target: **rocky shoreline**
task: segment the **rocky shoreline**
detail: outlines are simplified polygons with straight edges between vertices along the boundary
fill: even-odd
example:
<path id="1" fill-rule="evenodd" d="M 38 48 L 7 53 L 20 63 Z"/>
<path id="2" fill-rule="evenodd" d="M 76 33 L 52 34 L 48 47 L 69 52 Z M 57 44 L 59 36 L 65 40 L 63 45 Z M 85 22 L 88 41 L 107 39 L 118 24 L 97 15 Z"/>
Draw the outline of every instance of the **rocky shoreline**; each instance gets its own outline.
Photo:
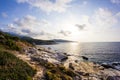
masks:
<path id="1" fill-rule="evenodd" d="M 106 63 L 102 64 L 98 64 L 93 62 L 89 62 L 87 57 L 83 56 L 81 56 L 81 57 L 83 61 L 76 60 L 78 59 L 76 58 L 75 57 L 75 56 L 67 54 L 68 53 L 56 53 L 58 52 L 51 50 L 49 47 L 48 49 L 41 47 L 31 47 L 27 48 L 24 48 L 23 51 L 31 60 L 31 61 L 36 62 L 43 63 L 47 63 L 49 62 L 55 65 L 62 65 L 66 68 L 71 70 L 75 72 L 76 75 L 77 73 L 77 76 L 71 79 L 74 80 L 120 80 L 120 68 L 119 68 L 115 66 L 120 65 L 120 63 L 104 64 Z M 38 79 L 33 79 L 36 80 L 44 80 L 43 75 L 42 78 Z M 44 72 L 43 73 L 44 75 Z"/>

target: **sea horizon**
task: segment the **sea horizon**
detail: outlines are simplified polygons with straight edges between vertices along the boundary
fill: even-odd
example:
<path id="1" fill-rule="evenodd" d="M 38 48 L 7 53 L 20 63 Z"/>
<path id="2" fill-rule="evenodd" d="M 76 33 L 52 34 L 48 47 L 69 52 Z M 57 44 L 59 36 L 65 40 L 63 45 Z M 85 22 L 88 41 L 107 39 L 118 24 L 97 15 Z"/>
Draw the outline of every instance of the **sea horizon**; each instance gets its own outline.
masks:
<path id="1" fill-rule="evenodd" d="M 68 42 L 66 43 L 65 41 L 64 43 L 60 43 L 51 45 L 39 45 L 37 46 L 42 46 L 46 48 L 51 48 L 51 49 L 61 53 L 65 53 L 70 54 L 74 56 L 85 56 L 90 59 L 89 60 L 89 61 L 101 63 L 105 62 L 109 63 L 107 62 L 120 62 L 119 55 L 120 57 L 120 42 L 80 42 L 82 43 Z M 79 60 L 79 57 L 78 58 Z"/>

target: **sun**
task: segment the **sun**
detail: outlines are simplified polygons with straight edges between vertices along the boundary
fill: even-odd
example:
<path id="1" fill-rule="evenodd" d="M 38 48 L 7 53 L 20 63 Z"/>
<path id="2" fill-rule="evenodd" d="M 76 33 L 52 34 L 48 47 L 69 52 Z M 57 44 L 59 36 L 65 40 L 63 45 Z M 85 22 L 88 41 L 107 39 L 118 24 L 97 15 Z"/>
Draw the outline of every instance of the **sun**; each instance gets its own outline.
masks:
<path id="1" fill-rule="evenodd" d="M 65 17 L 65 18 L 61 20 L 60 25 L 62 27 L 60 27 L 62 30 L 71 32 L 72 33 L 68 36 L 64 36 L 66 37 L 64 38 L 68 37 L 66 38 L 68 39 L 76 41 L 80 39 L 79 38 L 80 36 L 84 36 L 85 35 L 79 35 L 82 33 L 78 30 L 80 29 L 75 25 L 80 23 L 80 21 L 76 16 L 72 15 L 71 15 L 67 17 Z M 82 24 L 82 23 L 81 22 L 81 24 Z"/>

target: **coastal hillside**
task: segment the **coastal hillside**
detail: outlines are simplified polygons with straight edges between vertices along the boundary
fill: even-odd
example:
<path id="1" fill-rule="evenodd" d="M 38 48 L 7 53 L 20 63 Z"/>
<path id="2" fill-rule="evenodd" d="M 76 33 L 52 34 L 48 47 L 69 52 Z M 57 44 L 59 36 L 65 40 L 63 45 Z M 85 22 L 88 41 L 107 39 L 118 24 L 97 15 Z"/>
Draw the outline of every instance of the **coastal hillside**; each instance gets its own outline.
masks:
<path id="1" fill-rule="evenodd" d="M 34 39 L 30 37 L 23 36 L 19 38 L 21 39 L 28 42 L 32 44 L 43 45 L 48 44 L 46 45 L 55 44 L 57 43 L 53 40 L 46 40 Z"/>
<path id="2" fill-rule="evenodd" d="M 62 43 L 65 42 L 75 42 L 73 41 L 61 39 L 53 39 L 53 41 Z"/>
<path id="3" fill-rule="evenodd" d="M 0 80 L 42 80 L 40 79 L 47 80 L 73 80 L 73 76 L 74 77 L 78 75 L 72 70 L 65 68 L 64 65 L 59 64 L 59 62 L 58 60 L 63 61 L 61 60 L 67 59 L 67 56 L 59 54 L 57 54 L 58 58 L 56 56 L 56 59 L 55 59 L 51 57 L 55 57 L 53 53 L 53 52 L 50 51 L 45 49 L 41 49 L 41 48 L 37 50 L 37 48 L 31 44 L 30 44 L 32 41 L 35 42 L 31 39 L 21 39 L 15 36 L 13 36 L 9 35 L 11 34 L 5 33 L 1 31 L 0 34 Z M 45 56 L 43 58 L 39 58 L 37 60 L 37 57 L 40 57 L 40 54 L 41 54 L 41 57 L 44 55 L 43 53 L 47 53 L 46 56 L 47 55 L 52 58 L 45 58 L 47 57 Z M 58 63 L 58 65 L 54 63 L 54 61 L 56 62 L 57 61 Z M 46 59 L 50 60 L 48 61 L 46 61 Z M 41 51 L 42 53 L 40 53 L 38 52 Z M 42 42 L 44 43 L 43 40 Z M 48 40 L 47 43 L 49 42 Z M 43 70 L 44 68 L 44 72 Z M 28 41 L 29 40 L 31 41 Z M 46 44 L 46 41 L 45 42 Z M 52 56 L 49 56 L 50 55 Z"/>
<path id="4" fill-rule="evenodd" d="M 22 60 L 16 57 L 14 54 L 18 52 L 20 54 L 22 54 L 22 47 L 33 46 L 31 45 L 30 44 L 19 39 L 18 37 L 12 36 L 8 34 L 1 31 L 0 32 L 0 80 L 32 80 L 32 78 L 36 72 L 36 70 L 32 68 L 32 67 Z"/>
<path id="5" fill-rule="evenodd" d="M 26 41 L 14 36 L 12 36 L 6 33 L 2 32 L 0 32 L 0 80 L 120 80 L 120 71 L 119 67 L 118 67 L 120 63 L 104 64 L 100 64 L 88 61 L 90 59 L 85 56 L 81 56 L 81 60 L 78 60 L 75 55 L 72 55 L 68 53 L 57 52 L 51 49 L 49 48 L 51 47 L 46 48 L 39 46 L 35 46 L 31 44 Z"/>
<path id="6" fill-rule="evenodd" d="M 27 43 L 27 42 L 20 39 L 19 37 L 13 36 L 7 33 L 0 31 L 0 47 L 3 48 L 10 50 L 14 50 L 19 51 L 23 48 L 21 47 L 33 46 L 31 44 Z"/>
<path id="7" fill-rule="evenodd" d="M 120 37 L 119 33 L 120 29 L 120 0 L 0 0 L 0 80 L 120 80 Z"/>

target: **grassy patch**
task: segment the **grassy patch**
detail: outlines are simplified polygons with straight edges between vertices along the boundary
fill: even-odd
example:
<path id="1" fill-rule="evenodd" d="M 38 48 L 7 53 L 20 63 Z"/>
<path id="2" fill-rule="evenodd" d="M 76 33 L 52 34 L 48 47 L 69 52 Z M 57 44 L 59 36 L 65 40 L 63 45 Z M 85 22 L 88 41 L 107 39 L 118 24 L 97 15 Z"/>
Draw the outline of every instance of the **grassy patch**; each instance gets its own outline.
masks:
<path id="1" fill-rule="evenodd" d="M 36 72 L 36 70 L 35 70 L 26 63 L 19 59 L 17 57 L 10 53 L 2 51 L 0 51 L 0 80 L 32 80 L 32 78 Z"/>

